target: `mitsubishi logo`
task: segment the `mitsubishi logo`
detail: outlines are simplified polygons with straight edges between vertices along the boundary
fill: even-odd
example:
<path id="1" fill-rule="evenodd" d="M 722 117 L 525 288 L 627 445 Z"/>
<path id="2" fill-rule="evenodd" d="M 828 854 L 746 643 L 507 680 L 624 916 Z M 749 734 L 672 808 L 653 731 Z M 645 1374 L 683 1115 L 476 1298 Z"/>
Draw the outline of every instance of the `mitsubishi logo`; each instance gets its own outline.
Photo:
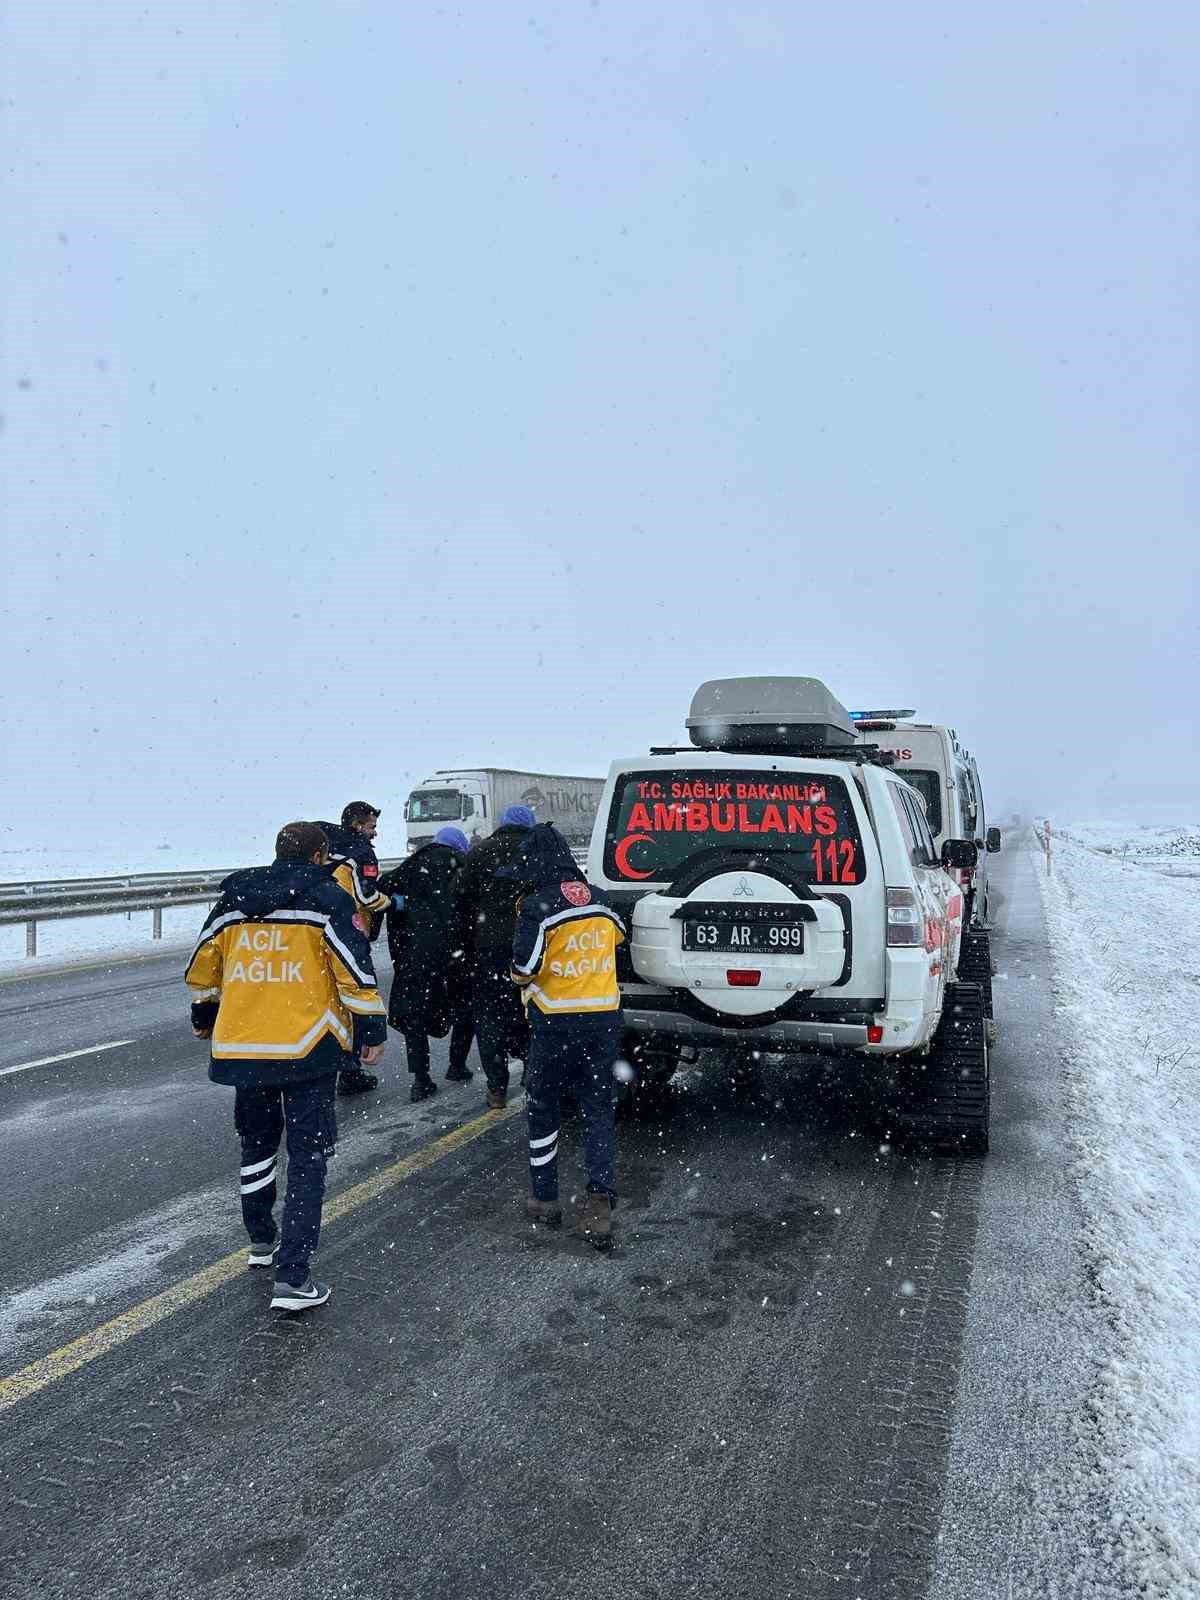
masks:
<path id="1" fill-rule="evenodd" d="M 754 897 L 754 891 L 744 876 L 739 881 L 738 885 L 732 892 L 733 897 Z"/>

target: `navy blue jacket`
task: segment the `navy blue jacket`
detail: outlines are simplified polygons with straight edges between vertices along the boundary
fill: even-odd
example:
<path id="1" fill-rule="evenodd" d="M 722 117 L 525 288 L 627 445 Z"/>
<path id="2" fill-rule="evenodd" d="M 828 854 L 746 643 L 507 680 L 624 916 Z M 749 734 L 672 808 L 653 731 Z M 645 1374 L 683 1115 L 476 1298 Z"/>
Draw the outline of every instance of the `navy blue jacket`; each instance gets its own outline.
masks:
<path id="1" fill-rule="evenodd" d="M 561 1024 L 582 1021 L 615 1023 L 621 1005 L 616 973 L 616 949 L 625 939 L 624 924 L 603 893 L 588 883 L 581 873 L 566 842 L 549 823 L 533 828 L 503 874 L 529 886 L 520 904 L 513 943 L 512 977 L 524 989 L 531 1016 Z"/>
<path id="2" fill-rule="evenodd" d="M 212 1080 L 247 1087 L 293 1084 L 337 1073 L 354 1047 L 382 1043 L 386 1037 L 385 1011 L 377 990 L 369 943 L 351 897 L 330 878 L 326 868 L 290 858 L 232 874 L 222 885 L 222 897 L 207 918 L 184 975 L 192 994 L 192 1025 L 212 1032 Z"/>

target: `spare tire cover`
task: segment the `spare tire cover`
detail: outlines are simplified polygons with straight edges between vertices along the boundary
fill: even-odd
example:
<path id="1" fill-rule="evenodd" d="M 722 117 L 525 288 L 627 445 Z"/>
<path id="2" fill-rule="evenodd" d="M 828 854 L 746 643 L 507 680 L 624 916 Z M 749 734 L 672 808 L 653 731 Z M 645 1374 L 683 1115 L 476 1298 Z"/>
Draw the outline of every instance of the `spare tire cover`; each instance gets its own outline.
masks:
<path id="1" fill-rule="evenodd" d="M 665 894 L 646 895 L 635 909 L 632 959 L 635 969 L 645 979 L 683 990 L 710 1011 L 730 1017 L 750 1018 L 775 1012 L 797 996 L 836 982 L 843 973 L 846 931 L 841 908 L 780 869 L 757 860 L 753 866 L 730 865 L 727 856 L 706 870 L 693 865 Z M 730 946 L 730 929 L 756 925 L 779 929 L 779 947 L 740 949 Z M 683 948 L 684 924 L 710 932 L 721 948 Z M 774 917 L 772 909 L 794 907 L 795 916 Z M 801 929 L 802 946 L 791 943 Z"/>

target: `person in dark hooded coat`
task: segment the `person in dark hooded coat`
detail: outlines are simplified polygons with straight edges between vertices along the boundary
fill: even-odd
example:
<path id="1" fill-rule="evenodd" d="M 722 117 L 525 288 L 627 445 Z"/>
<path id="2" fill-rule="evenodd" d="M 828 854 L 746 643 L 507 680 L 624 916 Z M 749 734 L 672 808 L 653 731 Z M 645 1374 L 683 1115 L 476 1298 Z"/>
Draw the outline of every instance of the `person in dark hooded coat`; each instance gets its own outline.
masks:
<path id="1" fill-rule="evenodd" d="M 414 1076 L 410 1097 L 416 1103 L 437 1092 L 431 1075 L 429 1037 L 443 1038 L 461 1009 L 458 973 L 463 963 L 458 945 L 458 880 L 469 841 L 458 828 L 446 827 L 380 880 L 380 888 L 394 899 L 386 919 L 388 941 L 394 968 L 387 1021 L 404 1036 L 409 1072 Z M 466 1063 L 454 1060 L 461 1040 L 451 1040 L 451 1077 L 460 1079 Z M 469 1051 L 470 1034 L 464 1040 Z"/>
<path id="2" fill-rule="evenodd" d="M 520 887 L 511 878 L 503 875 L 535 825 L 534 812 L 525 804 L 507 807 L 495 832 L 473 845 L 461 875 L 459 900 L 460 936 L 469 976 L 469 1006 L 480 1057 L 487 1081 L 487 1106 L 495 1110 L 507 1103 L 510 1057 L 526 1058 L 528 1047 L 528 1029 L 520 999 L 509 974 Z"/>

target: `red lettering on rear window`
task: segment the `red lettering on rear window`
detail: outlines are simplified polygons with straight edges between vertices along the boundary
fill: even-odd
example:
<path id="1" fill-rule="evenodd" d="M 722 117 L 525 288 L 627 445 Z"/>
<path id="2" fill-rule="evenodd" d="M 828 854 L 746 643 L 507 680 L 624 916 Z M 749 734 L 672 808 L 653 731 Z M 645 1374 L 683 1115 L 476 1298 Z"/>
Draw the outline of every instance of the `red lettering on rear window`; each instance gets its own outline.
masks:
<path id="1" fill-rule="evenodd" d="M 789 869 L 811 883 L 852 884 L 862 881 L 864 860 L 855 810 L 845 780 L 783 775 L 754 779 L 739 773 L 675 773 L 659 781 L 644 773 L 628 775 L 618 783 L 609 825 L 605 859 L 608 876 L 635 881 L 653 878 L 669 881 L 682 865 L 704 852 L 729 853 L 764 851 L 785 856 Z M 667 802 L 651 798 L 656 792 L 673 797 Z"/>

